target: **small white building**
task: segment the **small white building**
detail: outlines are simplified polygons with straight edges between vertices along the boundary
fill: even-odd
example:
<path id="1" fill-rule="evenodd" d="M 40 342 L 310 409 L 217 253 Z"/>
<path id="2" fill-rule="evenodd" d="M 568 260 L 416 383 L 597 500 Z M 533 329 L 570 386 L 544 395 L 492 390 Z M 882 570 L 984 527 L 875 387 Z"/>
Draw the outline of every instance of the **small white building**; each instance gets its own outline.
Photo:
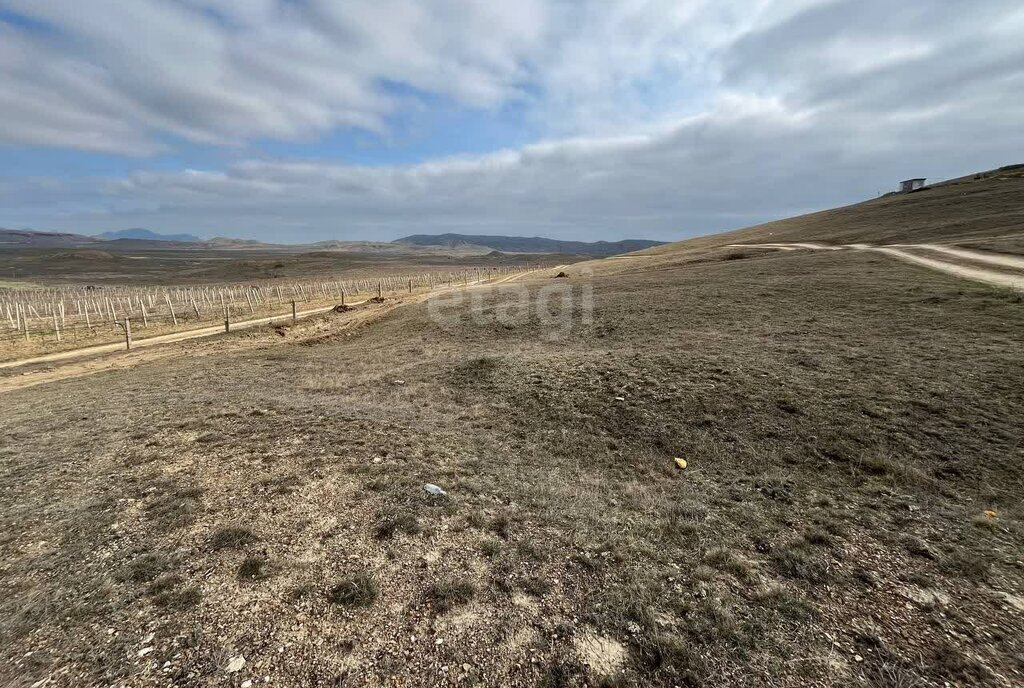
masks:
<path id="1" fill-rule="evenodd" d="M 925 185 L 926 178 L 915 178 L 902 181 L 900 184 L 900 193 L 907 193 L 918 190 L 924 187 Z"/>

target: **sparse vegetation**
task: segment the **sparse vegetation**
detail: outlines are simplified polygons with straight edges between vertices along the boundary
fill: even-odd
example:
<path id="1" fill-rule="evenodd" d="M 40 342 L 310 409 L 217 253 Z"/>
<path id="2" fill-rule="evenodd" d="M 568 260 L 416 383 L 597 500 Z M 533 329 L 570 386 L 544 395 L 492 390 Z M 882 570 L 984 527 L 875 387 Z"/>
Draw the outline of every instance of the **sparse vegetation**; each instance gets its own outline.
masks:
<path id="1" fill-rule="evenodd" d="M 411 513 L 405 512 L 400 513 L 384 515 L 377 520 L 374 529 L 374 535 L 379 540 L 389 539 L 393 537 L 398 533 L 413 535 L 421 532 L 422 528 L 416 516 Z"/>
<path id="2" fill-rule="evenodd" d="M 371 326 L 343 328 L 339 316 L 202 344 L 189 357 L 155 348 L 116 377 L 104 373 L 4 393 L 0 421 L 0 553 L 4 562 L 0 619 L 0 680 L 40 681 L 58 668 L 82 686 L 148 681 L 151 661 L 164 683 L 217 675 L 236 653 L 247 659 L 238 681 L 269 675 L 274 685 L 326 685 L 343 680 L 498 685 L 734 685 L 771 679 L 780 685 L 999 686 L 1024 682 L 1016 602 L 1024 583 L 1017 561 L 1024 542 L 1017 447 L 1024 446 L 1024 372 L 1019 363 L 1024 311 L 1000 293 L 876 256 L 753 252 L 744 261 L 683 249 L 597 265 L 594 318 L 557 342 L 545 342 L 532 321 L 511 330 L 461 321 L 440 329 L 422 305 L 398 306 Z M 579 648 L 588 639 L 616 659 L 610 676 L 597 676 Z M 450 496 L 441 502 L 423 495 L 424 483 L 441 484 Z M 139 640 L 155 632 L 153 654 L 138 659 Z"/>
<path id="3" fill-rule="evenodd" d="M 328 596 L 329 601 L 333 604 L 349 606 L 371 606 L 378 596 L 378 586 L 368 573 L 359 573 L 339 580 L 330 590 Z"/>
<path id="4" fill-rule="evenodd" d="M 146 553 L 133 560 L 123 572 L 123 577 L 136 583 L 149 583 L 165 572 L 171 567 L 171 561 L 165 555 L 157 553 Z"/>
<path id="5" fill-rule="evenodd" d="M 146 505 L 146 513 L 156 527 L 165 530 L 180 528 L 188 525 L 194 521 L 203 489 L 194 487 L 178 487 L 174 484 L 167 486 L 161 485 L 157 487 L 153 497 Z"/>
<path id="6" fill-rule="evenodd" d="M 469 602 L 473 597 L 476 591 L 475 587 L 471 581 L 464 579 L 453 579 L 436 582 L 430 585 L 427 591 L 427 596 L 437 610 L 442 613 L 448 611 L 454 607 Z"/>
<path id="7" fill-rule="evenodd" d="M 490 539 L 485 539 L 480 544 L 481 551 L 488 557 L 493 557 L 500 553 L 502 549 L 502 545 L 498 540 Z"/>
<path id="8" fill-rule="evenodd" d="M 238 576 L 241 580 L 250 581 L 257 581 L 269 577 L 269 563 L 265 558 L 258 556 L 247 556 L 240 565 L 238 571 Z"/>
<path id="9" fill-rule="evenodd" d="M 257 542 L 258 538 L 249 528 L 242 526 L 227 526 L 219 529 L 214 532 L 209 541 L 209 546 L 211 550 L 242 549 Z"/>

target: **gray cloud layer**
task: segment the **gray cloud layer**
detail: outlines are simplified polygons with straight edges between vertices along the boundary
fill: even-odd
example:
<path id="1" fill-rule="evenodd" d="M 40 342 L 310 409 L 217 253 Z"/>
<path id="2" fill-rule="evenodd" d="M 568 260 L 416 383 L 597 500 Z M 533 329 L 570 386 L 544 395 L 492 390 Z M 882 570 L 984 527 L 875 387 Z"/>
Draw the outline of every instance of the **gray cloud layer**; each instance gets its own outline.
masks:
<path id="1" fill-rule="evenodd" d="M 519 101 L 550 135 L 551 141 L 482 156 L 387 167 L 288 161 L 240 161 L 220 171 L 141 172 L 116 180 L 0 180 L 0 201 L 17 223 L 83 231 L 132 225 L 279 239 L 388 238 L 411 232 L 463 231 L 603 238 L 638 236 L 671 238 L 728 228 L 874 195 L 906 176 L 947 176 L 1024 159 L 1024 10 L 1016 0 L 957 5 L 937 0 L 898 4 L 869 0 L 818 2 L 612 2 L 422 3 L 398 0 L 336 3 L 245 0 L 229 3 L 96 0 L 87 17 L 70 1 L 0 0 L 0 6 L 33 17 L 59 30 L 0 29 L 0 143 L 61 146 L 144 155 L 166 145 L 166 135 L 229 147 L 255 137 L 307 139 L 347 125 L 382 131 L 398 101 L 381 80 L 407 84 L 478 109 Z"/>

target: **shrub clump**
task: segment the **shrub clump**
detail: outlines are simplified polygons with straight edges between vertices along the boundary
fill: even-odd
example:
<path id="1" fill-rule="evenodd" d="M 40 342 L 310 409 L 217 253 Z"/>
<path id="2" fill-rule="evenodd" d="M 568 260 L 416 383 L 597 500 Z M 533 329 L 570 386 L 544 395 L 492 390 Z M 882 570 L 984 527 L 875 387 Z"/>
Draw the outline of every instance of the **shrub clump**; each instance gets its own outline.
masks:
<path id="1" fill-rule="evenodd" d="M 369 575 L 364 573 L 360 573 L 344 578 L 332 587 L 328 594 L 328 598 L 331 603 L 348 606 L 369 606 L 375 601 L 378 595 L 377 585 Z"/>

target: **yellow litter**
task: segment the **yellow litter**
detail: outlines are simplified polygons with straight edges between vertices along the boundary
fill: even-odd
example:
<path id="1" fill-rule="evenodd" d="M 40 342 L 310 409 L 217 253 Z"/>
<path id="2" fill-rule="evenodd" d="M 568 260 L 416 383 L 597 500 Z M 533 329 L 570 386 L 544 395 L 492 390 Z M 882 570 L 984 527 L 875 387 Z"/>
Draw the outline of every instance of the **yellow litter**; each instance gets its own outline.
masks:
<path id="1" fill-rule="evenodd" d="M 681 458 L 674 458 L 675 462 L 679 469 L 685 469 L 687 466 L 687 462 L 685 459 Z"/>
<path id="2" fill-rule="evenodd" d="M 990 518 L 994 518 L 997 516 L 997 512 L 996 512 L 992 510 L 986 510 L 983 512 L 986 517 Z"/>

